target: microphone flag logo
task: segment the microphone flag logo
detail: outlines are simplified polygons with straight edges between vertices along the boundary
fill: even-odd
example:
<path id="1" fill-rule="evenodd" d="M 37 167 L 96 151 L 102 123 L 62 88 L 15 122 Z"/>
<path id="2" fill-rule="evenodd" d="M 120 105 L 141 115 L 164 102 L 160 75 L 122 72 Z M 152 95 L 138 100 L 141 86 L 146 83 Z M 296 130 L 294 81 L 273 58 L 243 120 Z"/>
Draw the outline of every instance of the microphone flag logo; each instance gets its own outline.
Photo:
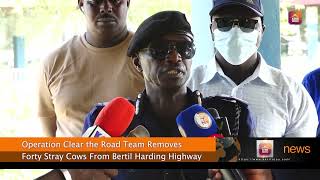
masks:
<path id="1" fill-rule="evenodd" d="M 95 137 L 102 137 L 102 134 L 98 131 L 97 130 L 94 136 Z"/>
<path id="2" fill-rule="evenodd" d="M 195 124 L 200 128 L 203 129 L 209 129 L 212 125 L 212 121 L 208 114 L 204 112 L 199 112 L 195 114 L 194 117 Z"/>

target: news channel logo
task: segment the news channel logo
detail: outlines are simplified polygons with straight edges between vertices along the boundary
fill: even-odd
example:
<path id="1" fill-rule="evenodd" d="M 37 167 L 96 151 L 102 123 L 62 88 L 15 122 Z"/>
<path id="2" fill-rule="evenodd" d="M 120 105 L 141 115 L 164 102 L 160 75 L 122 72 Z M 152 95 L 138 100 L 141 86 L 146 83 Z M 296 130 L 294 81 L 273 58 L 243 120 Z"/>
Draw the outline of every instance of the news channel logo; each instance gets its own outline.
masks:
<path id="1" fill-rule="evenodd" d="M 274 146 L 273 140 L 257 140 L 256 146 L 257 150 L 256 153 L 257 151 L 257 158 L 273 158 L 273 151 L 274 153 L 273 144 Z"/>
<path id="2" fill-rule="evenodd" d="M 292 10 L 288 12 L 288 23 L 292 25 L 298 25 L 302 24 L 302 11 L 300 10 Z"/>

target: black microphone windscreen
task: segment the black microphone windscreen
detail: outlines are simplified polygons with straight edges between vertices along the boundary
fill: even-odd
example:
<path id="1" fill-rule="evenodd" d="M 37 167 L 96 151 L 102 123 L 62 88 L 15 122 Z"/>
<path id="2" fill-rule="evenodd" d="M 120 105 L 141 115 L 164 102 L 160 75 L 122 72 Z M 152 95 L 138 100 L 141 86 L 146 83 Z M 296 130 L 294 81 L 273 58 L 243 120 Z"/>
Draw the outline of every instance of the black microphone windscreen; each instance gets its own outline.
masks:
<path id="1" fill-rule="evenodd" d="M 210 113 L 215 119 L 219 119 L 220 117 L 219 113 L 218 112 L 215 108 L 209 108 L 207 109 Z"/>
<path id="2" fill-rule="evenodd" d="M 230 129 L 228 119 L 225 117 L 221 118 L 217 110 L 218 109 L 213 108 L 209 108 L 207 109 L 210 114 L 214 117 L 218 128 L 220 132 L 221 133 L 225 136 L 230 136 L 232 135 Z"/>

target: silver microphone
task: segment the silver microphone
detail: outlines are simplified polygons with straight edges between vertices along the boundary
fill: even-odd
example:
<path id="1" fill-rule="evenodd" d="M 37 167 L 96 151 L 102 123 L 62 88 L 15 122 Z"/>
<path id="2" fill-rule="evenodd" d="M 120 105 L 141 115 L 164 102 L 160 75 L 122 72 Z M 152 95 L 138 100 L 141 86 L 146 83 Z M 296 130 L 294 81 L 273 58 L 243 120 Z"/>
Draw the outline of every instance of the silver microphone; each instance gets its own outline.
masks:
<path id="1" fill-rule="evenodd" d="M 150 133 L 148 131 L 144 126 L 140 125 L 139 125 L 131 131 L 129 133 L 127 136 L 128 137 L 150 137 Z"/>

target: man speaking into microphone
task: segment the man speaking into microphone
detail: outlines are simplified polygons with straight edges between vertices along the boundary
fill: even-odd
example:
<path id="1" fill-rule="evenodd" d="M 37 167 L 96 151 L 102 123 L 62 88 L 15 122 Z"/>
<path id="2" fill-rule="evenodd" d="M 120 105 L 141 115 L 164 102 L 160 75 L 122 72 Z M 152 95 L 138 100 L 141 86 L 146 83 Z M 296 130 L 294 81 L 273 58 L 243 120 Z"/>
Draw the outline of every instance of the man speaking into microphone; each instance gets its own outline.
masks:
<path id="1" fill-rule="evenodd" d="M 146 128 L 151 137 L 182 137 L 176 122 L 176 118 L 179 113 L 188 108 L 196 104 L 205 108 L 214 108 L 218 110 L 221 116 L 226 116 L 231 125 L 232 133 L 240 136 L 243 134 L 250 135 L 250 130 L 252 125 L 249 113 L 246 104 L 236 99 L 228 97 L 213 97 L 203 98 L 199 91 L 192 92 L 186 85 L 187 80 L 189 79 L 192 59 L 195 53 L 194 39 L 190 25 L 183 13 L 176 11 L 164 11 L 153 15 L 145 20 L 138 28 L 130 43 L 127 55 L 132 58 L 134 64 L 138 71 L 143 73 L 144 80 L 146 89 L 137 96 L 136 100 L 131 101 L 135 108 L 135 114 L 131 123 L 126 131 L 122 136 L 126 136 L 138 126 L 142 126 Z M 208 170 L 194 170 L 158 169 L 133 169 L 127 170 L 121 169 L 113 179 L 160 179 L 174 180 L 193 179 L 206 179 L 208 175 Z M 93 125 L 95 119 L 104 105 L 99 104 L 87 115 L 84 130 Z M 205 135 L 212 135 L 217 133 L 214 127 L 211 132 Z M 197 119 L 201 119 L 201 115 L 197 115 Z M 238 132 L 239 128 L 246 130 Z"/>

